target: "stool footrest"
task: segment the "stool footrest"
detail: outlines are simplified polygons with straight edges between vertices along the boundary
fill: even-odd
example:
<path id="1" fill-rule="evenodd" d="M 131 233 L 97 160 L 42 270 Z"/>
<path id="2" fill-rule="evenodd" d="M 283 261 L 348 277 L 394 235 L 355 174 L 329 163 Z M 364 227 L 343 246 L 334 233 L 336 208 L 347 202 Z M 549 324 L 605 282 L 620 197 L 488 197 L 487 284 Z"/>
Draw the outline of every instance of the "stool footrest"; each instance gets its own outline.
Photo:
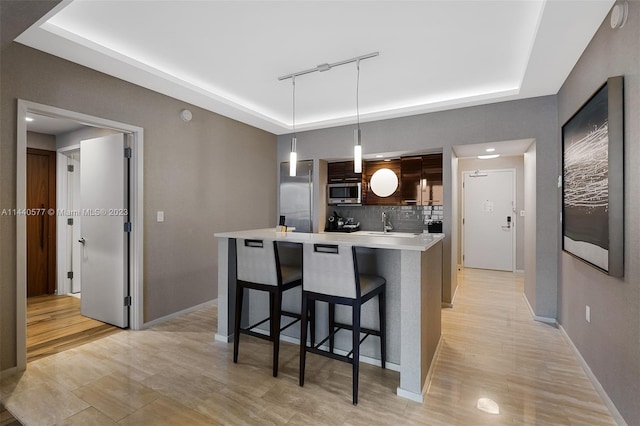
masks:
<path id="1" fill-rule="evenodd" d="M 380 331 L 362 327 L 361 326 L 360 331 L 361 333 L 365 333 L 376 336 L 380 336 Z M 352 325 L 335 322 L 334 321 L 334 326 L 340 328 L 349 330 L 353 330 L 353 329 Z"/>
<path id="2" fill-rule="evenodd" d="M 306 347 L 305 350 L 312 353 L 325 356 L 341 361 L 351 364 L 353 363 L 353 359 L 351 357 L 343 355 L 336 354 L 331 352 L 315 348 L 316 347 Z"/>
<path id="3" fill-rule="evenodd" d="M 260 333 L 253 332 L 252 330 L 257 327 L 271 320 L 271 317 L 264 318 L 265 319 L 245 328 L 240 328 L 240 332 L 244 334 L 248 334 L 256 337 L 265 338 L 269 338 L 272 336 L 268 335 L 266 336 Z M 288 312 L 282 311 L 280 316 L 285 316 L 290 317 L 295 319 L 285 326 L 279 329 L 282 331 L 288 328 L 292 325 L 300 321 L 302 317 L 298 314 L 293 312 Z"/>

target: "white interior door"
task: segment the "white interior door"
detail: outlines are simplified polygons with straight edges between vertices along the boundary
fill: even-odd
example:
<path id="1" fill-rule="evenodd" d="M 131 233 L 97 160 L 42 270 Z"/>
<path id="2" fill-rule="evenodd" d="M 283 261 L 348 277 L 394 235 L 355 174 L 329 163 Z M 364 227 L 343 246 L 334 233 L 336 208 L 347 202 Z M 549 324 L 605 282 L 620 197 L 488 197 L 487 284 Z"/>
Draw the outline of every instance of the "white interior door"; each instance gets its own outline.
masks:
<path id="1" fill-rule="evenodd" d="M 125 224 L 128 220 L 128 164 L 124 154 L 125 143 L 124 135 L 119 134 L 81 141 L 80 182 L 81 228 L 82 236 L 80 240 L 82 260 L 81 271 L 82 289 L 81 314 L 120 327 L 128 327 L 129 319 L 129 310 L 125 298 L 129 295 L 128 280 L 128 243 L 129 233 L 125 231 Z"/>
<path id="2" fill-rule="evenodd" d="M 463 263 L 465 267 L 497 270 L 514 271 L 515 223 L 515 170 L 495 170 L 493 171 L 463 172 Z"/>

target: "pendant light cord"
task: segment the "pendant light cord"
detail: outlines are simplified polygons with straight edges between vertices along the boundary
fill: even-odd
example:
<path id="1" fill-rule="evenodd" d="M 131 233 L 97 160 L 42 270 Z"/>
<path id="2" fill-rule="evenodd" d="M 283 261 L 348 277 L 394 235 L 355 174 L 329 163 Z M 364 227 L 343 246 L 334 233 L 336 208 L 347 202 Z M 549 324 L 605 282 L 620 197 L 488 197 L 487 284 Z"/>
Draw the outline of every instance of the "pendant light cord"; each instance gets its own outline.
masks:
<path id="1" fill-rule="evenodd" d="M 292 77 L 292 83 L 293 89 L 292 91 L 293 95 L 293 99 L 292 106 L 293 104 L 292 119 L 292 124 L 294 137 L 296 137 L 295 119 L 296 103 L 296 99 L 295 94 L 296 90 L 295 81 L 295 77 L 296 76 Z"/>
<path id="2" fill-rule="evenodd" d="M 356 95 L 357 118 L 357 126 L 358 130 L 360 130 L 359 111 L 359 87 L 360 67 L 360 60 L 359 58 L 356 62 L 357 74 Z"/>

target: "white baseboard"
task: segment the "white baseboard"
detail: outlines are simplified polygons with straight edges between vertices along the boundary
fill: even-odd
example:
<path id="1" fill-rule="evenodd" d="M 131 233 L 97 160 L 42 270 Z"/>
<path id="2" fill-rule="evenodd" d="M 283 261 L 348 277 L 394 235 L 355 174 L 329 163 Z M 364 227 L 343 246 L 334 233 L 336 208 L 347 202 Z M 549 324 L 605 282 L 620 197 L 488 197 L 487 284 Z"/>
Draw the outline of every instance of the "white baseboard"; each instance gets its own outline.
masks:
<path id="1" fill-rule="evenodd" d="M 458 292 L 459 286 L 460 285 L 457 285 L 453 295 L 452 300 L 449 304 L 449 302 L 442 302 L 441 305 L 442 308 L 453 308 L 456 297 Z"/>
<path id="2" fill-rule="evenodd" d="M 577 347 L 576 347 L 563 327 L 560 324 L 558 327 L 565 340 L 572 350 L 595 389 L 609 410 L 616 423 L 621 426 L 629 426 L 619 412 L 617 408 L 608 395 L 596 377 L 591 370 L 589 366 L 582 356 Z"/>
<path id="3" fill-rule="evenodd" d="M 415 402 L 422 403 L 424 402 L 424 393 L 419 394 L 402 389 L 399 387 L 397 387 L 396 393 L 398 396 Z"/>
<path id="4" fill-rule="evenodd" d="M 514 272 L 517 274 L 524 274 L 524 270 L 520 269 L 516 269 Z"/>
<path id="5" fill-rule="evenodd" d="M 396 394 L 401 397 L 417 402 L 422 403 L 424 402 L 424 395 L 428 393 L 430 387 L 434 372 L 434 368 L 437 360 L 439 356 L 442 342 L 442 335 L 441 335 L 437 346 L 432 359 L 425 379 L 425 383 L 422 390 L 420 394 L 413 392 L 397 387 Z"/>
<path id="6" fill-rule="evenodd" d="M 20 372 L 21 371 L 17 368 L 19 367 L 14 367 L 4 370 L 0 371 L 0 379 L 4 379 L 11 376 L 16 374 Z"/>
<path id="7" fill-rule="evenodd" d="M 556 318 L 537 316 L 535 313 L 528 300 L 525 293 L 523 291 L 523 300 L 524 298 L 525 303 L 528 308 L 533 319 L 540 322 L 557 325 L 558 324 Z"/>
<path id="8" fill-rule="evenodd" d="M 217 299 L 214 299 L 188 308 L 165 316 L 150 321 L 143 324 L 142 329 L 146 329 L 151 327 L 165 322 L 175 318 L 186 314 L 206 307 L 213 306 L 217 305 Z"/>

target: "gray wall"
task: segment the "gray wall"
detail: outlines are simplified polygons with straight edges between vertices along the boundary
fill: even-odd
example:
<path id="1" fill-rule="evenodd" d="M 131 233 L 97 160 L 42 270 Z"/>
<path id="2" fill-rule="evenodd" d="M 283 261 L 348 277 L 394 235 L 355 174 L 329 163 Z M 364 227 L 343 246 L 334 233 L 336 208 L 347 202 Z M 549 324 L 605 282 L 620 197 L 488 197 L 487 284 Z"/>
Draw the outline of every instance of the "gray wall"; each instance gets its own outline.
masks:
<path id="1" fill-rule="evenodd" d="M 560 124 L 564 123 L 610 76 L 624 75 L 625 169 L 625 245 L 625 278 L 612 278 L 564 253 L 561 258 L 559 321 L 629 425 L 640 425 L 640 215 L 640 170 L 638 166 L 640 162 L 640 50 L 638 46 L 640 38 L 640 1 L 629 1 L 629 19 L 622 29 L 612 30 L 607 17 L 579 61 L 563 85 L 558 95 L 558 111 Z M 585 304 L 591 307 L 591 322 L 587 323 L 585 319 Z"/>
<path id="2" fill-rule="evenodd" d="M 524 205 L 525 188 L 524 183 L 524 160 L 523 156 L 508 156 L 485 160 L 467 158 L 458 160 L 458 182 L 462 182 L 462 175 L 464 171 L 485 170 L 515 169 L 516 175 L 516 203 L 514 216 L 516 235 L 516 269 L 521 271 L 524 270 L 524 249 L 525 245 L 524 228 L 526 217 L 519 217 L 519 210 L 525 210 Z M 459 212 L 456 219 L 458 225 L 458 229 L 461 229 L 462 215 L 462 186 L 459 184 L 458 199 Z M 458 252 L 457 263 L 462 265 L 462 234 L 458 234 Z"/>
<path id="3" fill-rule="evenodd" d="M 456 160 L 452 153 L 452 147 L 459 145 L 526 139 L 536 139 L 539 156 L 536 163 L 536 187 L 537 197 L 535 245 L 538 252 L 535 261 L 535 283 L 527 287 L 531 295 L 527 294 L 537 315 L 555 318 L 557 305 L 557 281 L 558 277 L 559 205 L 556 182 L 559 171 L 558 155 L 557 108 L 555 96 L 549 96 L 516 101 L 506 102 L 372 122 L 361 124 L 364 154 L 393 151 L 416 152 L 443 150 L 444 217 L 444 232 L 447 236 L 444 242 L 444 275 L 443 302 L 450 303 L 457 285 L 456 276 L 456 245 L 453 212 L 457 204 L 453 202 L 458 193 L 452 191 L 456 181 L 452 172 Z M 298 159 L 346 159 L 352 156 L 352 125 L 298 133 Z M 280 135 L 278 139 L 278 161 L 287 161 L 291 135 Z M 323 200 L 318 200 L 323 211 Z"/>
<path id="4" fill-rule="evenodd" d="M 27 131 L 27 147 L 32 148 L 45 150 L 52 151 L 56 151 L 56 136 L 52 135 L 34 132 Z"/>
<path id="5" fill-rule="evenodd" d="M 217 297 L 217 245 L 213 236 L 215 232 L 267 227 L 276 223 L 276 136 L 140 87 L 12 42 L 2 50 L 1 97 L 1 171 L 0 208 L 15 208 L 16 180 L 17 98 L 23 99 L 143 127 L 144 131 L 144 232 L 144 318 L 147 322 L 207 301 Z M 1 270 L 0 299 L 1 320 L 0 329 L 2 339 L 0 371 L 15 366 L 16 296 L 16 225 L 15 219 L 4 215 L 1 219 L 2 239 L 0 245 Z M 194 119 L 186 124 L 178 117 L 182 107 L 192 109 Z M 165 211 L 165 223 L 156 223 L 156 210 Z"/>

